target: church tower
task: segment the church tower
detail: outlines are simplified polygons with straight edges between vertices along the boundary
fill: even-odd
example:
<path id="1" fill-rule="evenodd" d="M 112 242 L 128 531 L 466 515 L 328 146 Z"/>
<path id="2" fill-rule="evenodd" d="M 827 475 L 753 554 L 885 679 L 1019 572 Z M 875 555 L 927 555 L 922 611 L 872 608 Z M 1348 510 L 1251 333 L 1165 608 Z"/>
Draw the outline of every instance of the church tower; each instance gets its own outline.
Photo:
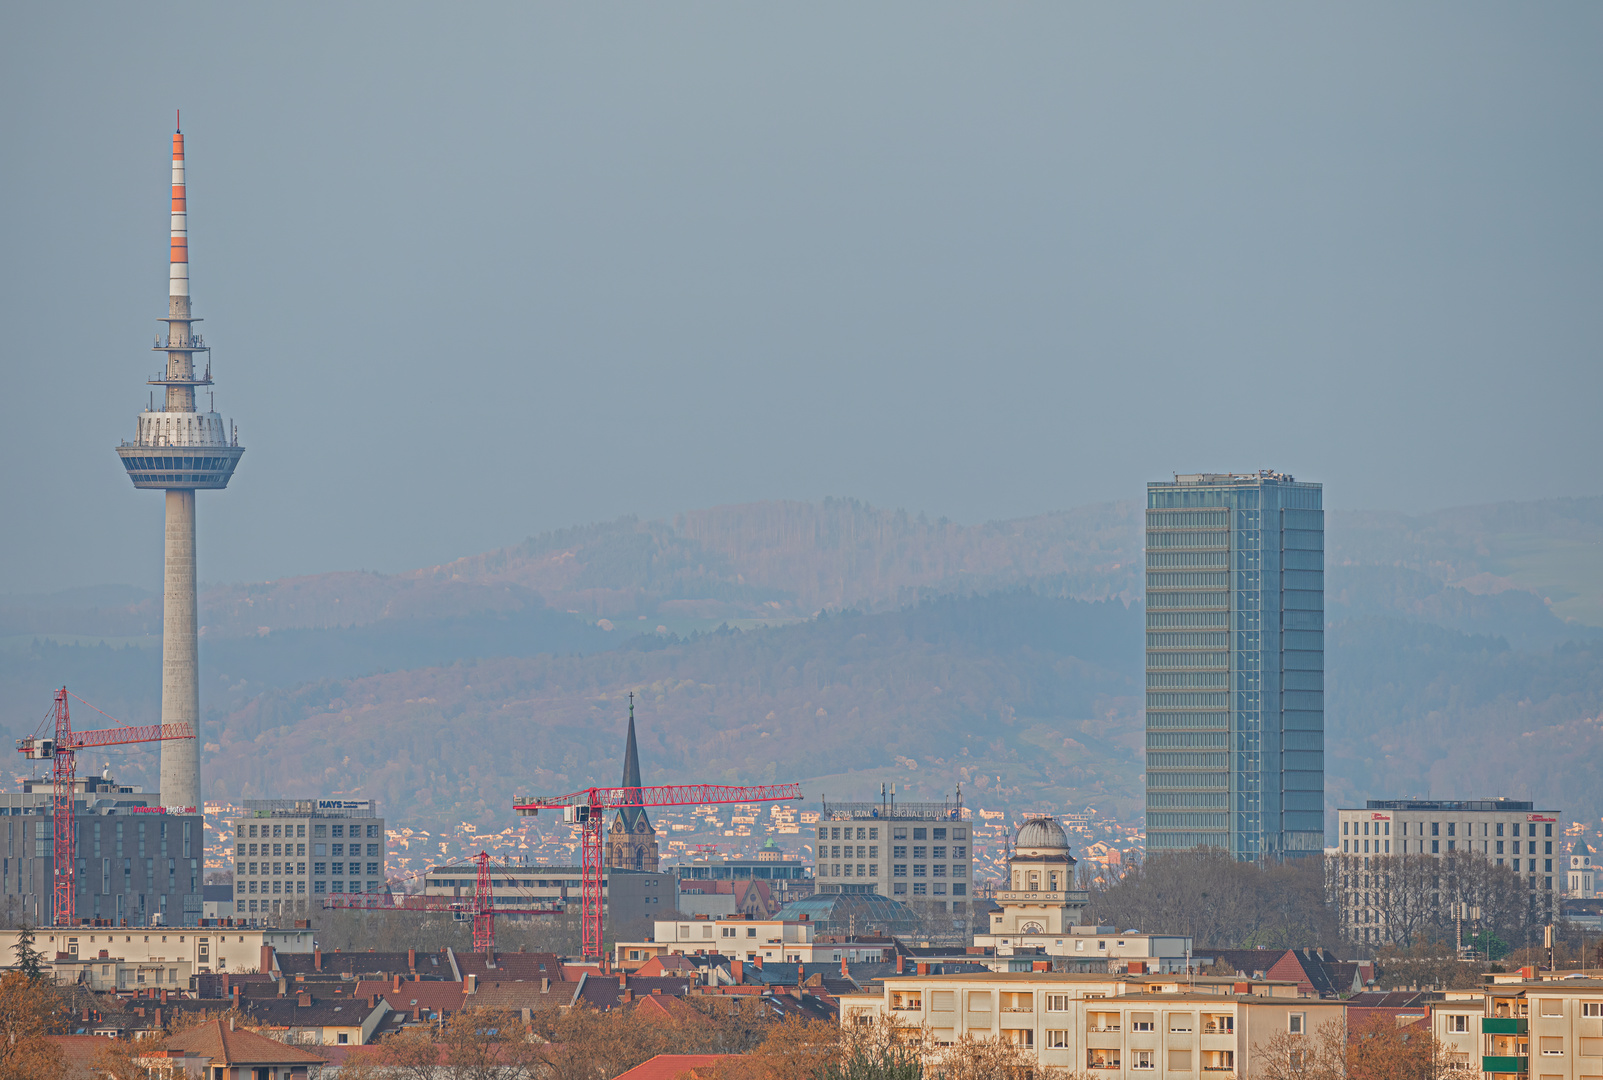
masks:
<path id="1" fill-rule="evenodd" d="M 609 831 L 604 862 L 605 868 L 657 872 L 659 868 L 659 848 L 655 831 L 643 807 L 626 807 L 620 809 Z M 641 785 L 633 707 L 634 695 L 632 691 L 629 696 L 629 715 L 622 782 L 620 786 L 626 789 L 638 789 Z"/>
<path id="2" fill-rule="evenodd" d="M 997 893 L 995 898 L 1002 910 L 992 916 L 991 934 L 999 936 L 1019 936 L 1070 933 L 1069 928 L 1080 924 L 1085 893 L 1072 891 L 1076 861 L 1070 853 L 1067 835 L 1055 818 L 1041 817 L 1026 822 L 1019 831 L 1009 866 L 1007 888 Z"/>

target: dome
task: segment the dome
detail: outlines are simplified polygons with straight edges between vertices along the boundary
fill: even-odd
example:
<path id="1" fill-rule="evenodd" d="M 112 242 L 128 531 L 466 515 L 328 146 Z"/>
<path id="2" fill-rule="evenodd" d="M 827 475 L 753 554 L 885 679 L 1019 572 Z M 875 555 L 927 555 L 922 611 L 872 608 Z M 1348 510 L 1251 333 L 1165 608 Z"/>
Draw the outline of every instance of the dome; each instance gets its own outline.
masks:
<path id="1" fill-rule="evenodd" d="M 1018 833 L 1015 845 L 1016 850 L 1040 850 L 1067 851 L 1069 843 L 1066 833 L 1056 819 L 1048 817 L 1033 818 L 1025 823 Z"/>

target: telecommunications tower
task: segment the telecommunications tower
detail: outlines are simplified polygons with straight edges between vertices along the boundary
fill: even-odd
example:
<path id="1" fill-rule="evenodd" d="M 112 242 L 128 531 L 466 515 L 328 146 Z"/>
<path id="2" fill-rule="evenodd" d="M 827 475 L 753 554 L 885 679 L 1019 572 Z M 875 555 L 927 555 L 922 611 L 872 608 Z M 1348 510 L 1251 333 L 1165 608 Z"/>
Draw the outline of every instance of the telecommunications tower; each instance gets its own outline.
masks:
<path id="1" fill-rule="evenodd" d="M 211 408 L 199 411 L 196 390 L 212 386 L 210 353 L 191 313 L 185 186 L 184 139 L 180 126 L 173 137 L 169 311 L 164 341 L 158 338 L 153 350 L 166 356 L 164 368 L 147 381 L 162 390 L 163 401 L 151 403 L 138 417 L 136 440 L 122 443 L 117 451 L 136 488 L 165 491 L 165 566 L 163 599 L 162 724 L 185 723 L 197 734 L 195 738 L 162 743 L 159 793 L 163 806 L 198 809 L 201 804 L 199 688 L 195 540 L 195 491 L 225 488 L 242 454 L 235 431 Z M 197 372 L 196 359 L 205 356 L 204 370 Z"/>

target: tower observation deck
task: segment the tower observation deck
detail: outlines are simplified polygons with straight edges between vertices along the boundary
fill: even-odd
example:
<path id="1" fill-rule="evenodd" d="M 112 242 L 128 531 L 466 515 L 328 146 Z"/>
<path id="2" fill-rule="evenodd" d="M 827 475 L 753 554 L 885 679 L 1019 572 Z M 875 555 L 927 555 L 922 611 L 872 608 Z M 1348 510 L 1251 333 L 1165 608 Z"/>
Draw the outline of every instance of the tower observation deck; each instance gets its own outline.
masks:
<path id="1" fill-rule="evenodd" d="M 162 399 L 158 404 L 152 391 L 150 406 L 137 416 L 135 440 L 122 443 L 116 450 L 135 488 L 164 489 L 166 496 L 162 701 L 162 723 L 190 723 L 198 737 L 162 745 L 160 801 L 164 807 L 192 808 L 201 805 L 199 773 L 200 729 L 195 546 L 195 490 L 226 488 L 243 451 L 234 428 L 213 410 L 199 411 L 195 392 L 212 385 L 210 349 L 196 329 L 190 299 L 184 142 L 181 128 L 173 135 L 169 307 L 164 341 L 159 337 L 152 350 L 165 355 L 165 367 L 146 382 L 161 389 Z M 205 357 L 204 368 L 197 373 L 197 357 Z"/>

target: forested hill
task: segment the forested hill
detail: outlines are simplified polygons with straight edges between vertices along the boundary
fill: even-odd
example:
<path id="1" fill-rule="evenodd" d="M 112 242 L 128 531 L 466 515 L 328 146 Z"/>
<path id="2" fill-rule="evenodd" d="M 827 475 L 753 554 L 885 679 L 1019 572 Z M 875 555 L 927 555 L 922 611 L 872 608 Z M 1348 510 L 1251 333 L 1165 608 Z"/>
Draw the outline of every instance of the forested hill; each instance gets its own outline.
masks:
<path id="1" fill-rule="evenodd" d="M 1089 802 L 1128 815 L 1140 804 L 1141 514 L 1137 504 L 1109 505 L 990 525 L 960 526 L 834 499 L 821 504 L 770 503 L 686 513 L 672 522 L 621 521 L 563 531 L 444 566 L 397 575 L 343 573 L 206 591 L 201 612 L 209 795 L 236 798 L 268 789 L 373 794 L 418 820 L 475 820 L 536 769 L 554 785 L 613 781 L 621 694 L 643 689 L 642 731 L 656 777 L 800 778 L 827 794 L 866 794 L 886 778 L 935 794 L 961 779 L 1000 805 L 1077 807 Z M 1569 812 L 1596 818 L 1603 675 L 1603 498 L 1462 509 L 1417 517 L 1332 513 L 1327 518 L 1327 782 L 1332 804 L 1382 795 L 1505 795 L 1553 799 Z M 159 598 L 133 589 L 0 599 L 0 718 L 13 737 L 32 728 L 63 681 L 128 723 L 154 720 L 159 696 Z M 136 783 L 145 758 L 131 751 L 117 766 Z"/>

